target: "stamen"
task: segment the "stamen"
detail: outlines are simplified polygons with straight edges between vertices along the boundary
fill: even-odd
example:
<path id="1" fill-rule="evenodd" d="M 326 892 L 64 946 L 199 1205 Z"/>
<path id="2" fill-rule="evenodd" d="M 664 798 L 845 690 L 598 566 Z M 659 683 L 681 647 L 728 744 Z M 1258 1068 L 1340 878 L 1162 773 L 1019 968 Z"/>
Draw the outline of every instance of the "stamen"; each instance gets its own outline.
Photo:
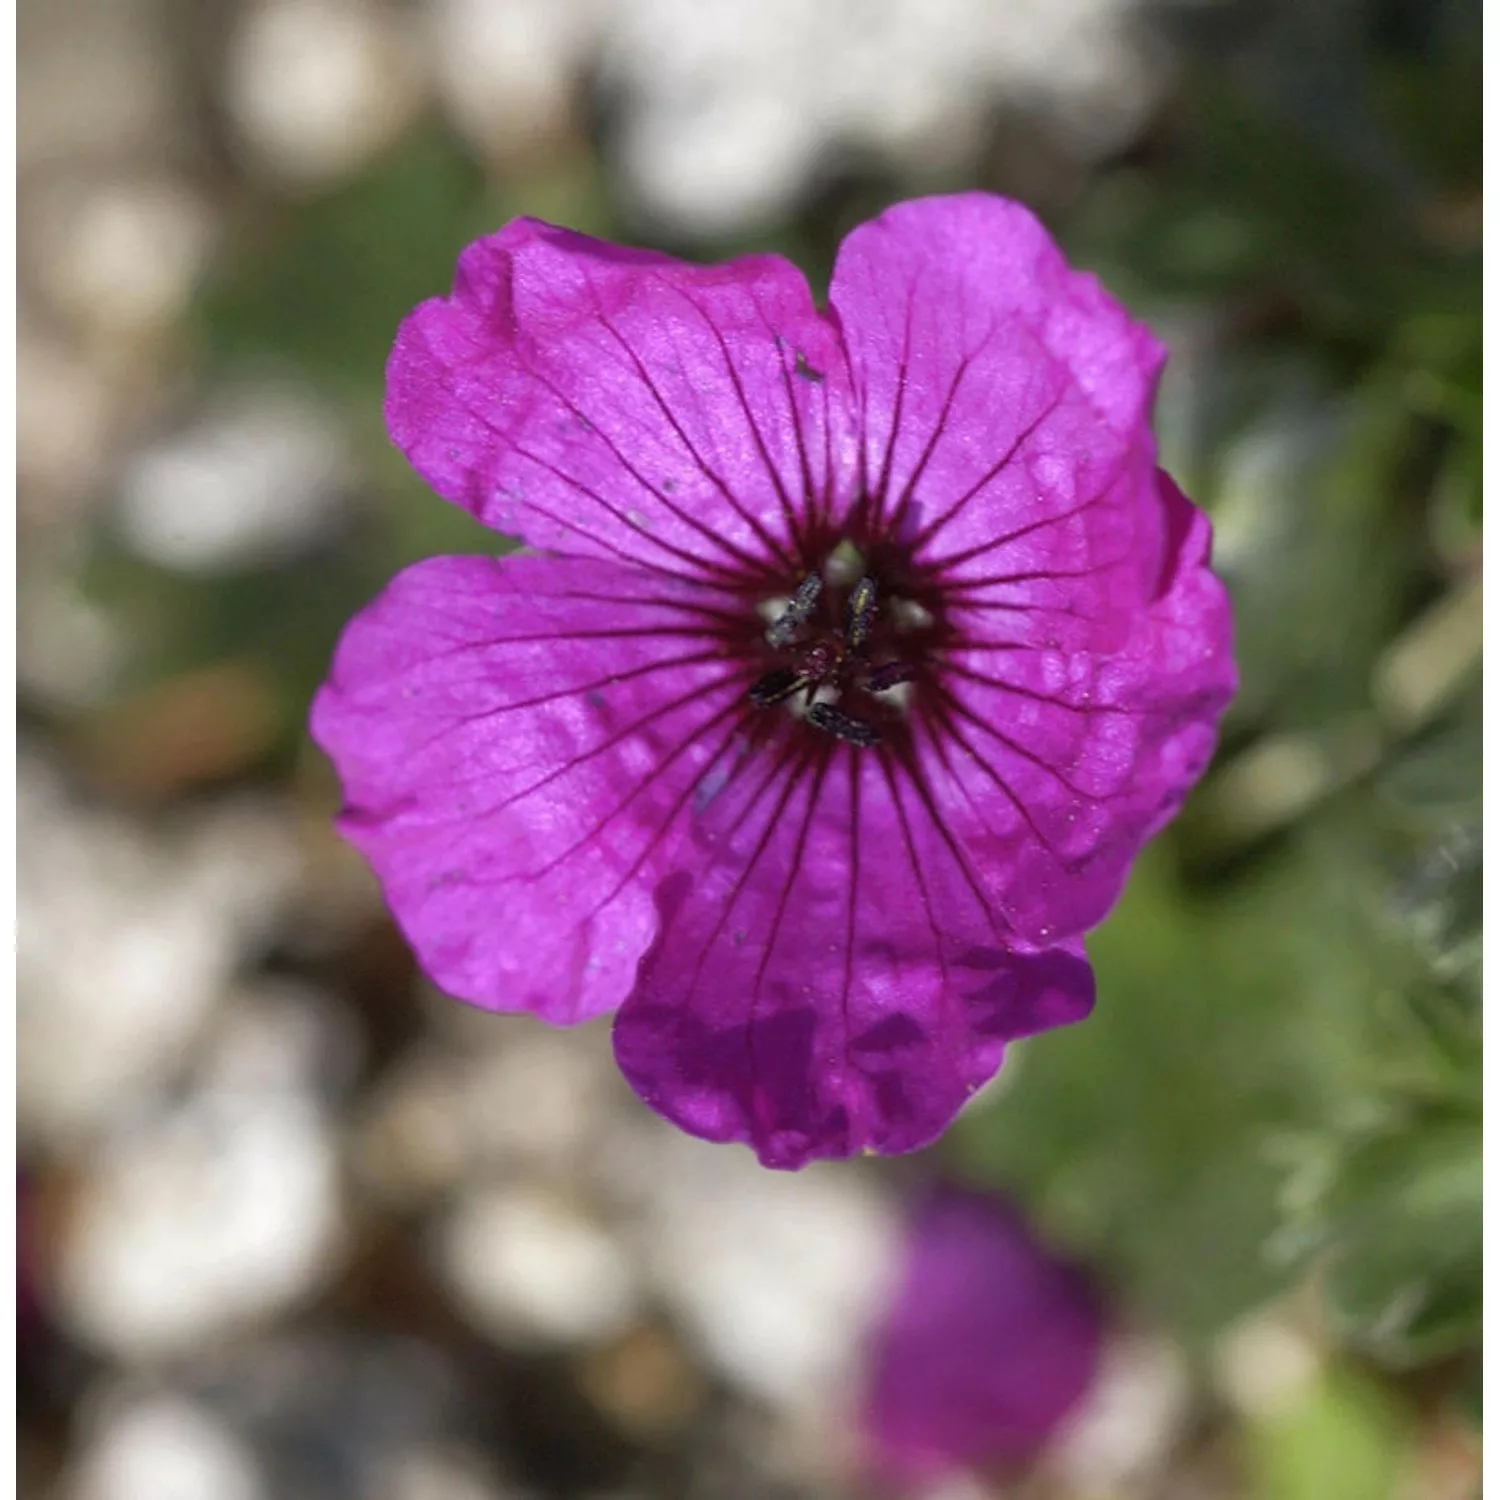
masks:
<path id="1" fill-rule="evenodd" d="M 812 679 L 803 673 L 787 668 L 776 668 L 764 675 L 751 686 L 748 695 L 751 702 L 759 707 L 768 707 L 785 701 L 812 683 Z"/>
<path id="2" fill-rule="evenodd" d="M 874 581 L 867 576 L 859 579 L 850 593 L 846 613 L 844 632 L 847 647 L 851 650 L 857 650 L 864 644 L 874 620 L 876 609 L 875 605 L 876 587 Z"/>
<path id="3" fill-rule="evenodd" d="M 888 691 L 900 685 L 911 682 L 916 677 L 916 668 L 912 664 L 898 661 L 884 664 L 871 670 L 865 678 L 863 685 L 866 690 L 873 693 L 880 693 Z"/>
<path id="4" fill-rule="evenodd" d="M 785 647 L 814 611 L 823 587 L 823 579 L 817 574 L 810 574 L 801 581 L 787 606 L 767 629 L 766 639 L 773 648 L 779 649 Z"/>
<path id="5" fill-rule="evenodd" d="M 882 736 L 875 726 L 856 719 L 829 703 L 817 701 L 807 712 L 806 723 L 843 741 L 862 748 L 868 748 L 881 742 Z"/>

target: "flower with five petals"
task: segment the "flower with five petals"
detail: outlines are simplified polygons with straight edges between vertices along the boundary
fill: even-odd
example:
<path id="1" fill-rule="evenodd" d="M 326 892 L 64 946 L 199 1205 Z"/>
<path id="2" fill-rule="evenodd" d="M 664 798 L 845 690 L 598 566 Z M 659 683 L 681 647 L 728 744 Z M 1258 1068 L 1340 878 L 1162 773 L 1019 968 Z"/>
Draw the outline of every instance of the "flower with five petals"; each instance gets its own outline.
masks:
<path id="1" fill-rule="evenodd" d="M 311 721 L 344 784 L 343 833 L 367 855 L 423 968 L 440 987 L 475 1004 L 571 1024 L 612 1010 L 618 1064 L 645 1102 L 695 1135 L 749 1143 L 768 1166 L 926 1145 L 998 1066 L 1008 1041 L 1085 1016 L 1094 995 L 1080 936 L 1110 910 L 1137 850 L 1172 816 L 1207 762 L 1235 680 L 1227 599 L 1208 567 L 1209 525 L 1158 466 L 1148 416 L 1164 349 L 1087 275 L 1073 271 L 1029 212 L 996 196 L 968 194 L 897 205 L 844 239 L 822 310 L 798 270 L 774 255 L 703 267 L 520 219 L 464 251 L 451 295 L 422 304 L 402 326 L 388 368 L 387 422 L 394 441 L 437 493 L 532 549 L 521 555 L 432 559 L 404 571 L 346 630 Z"/>

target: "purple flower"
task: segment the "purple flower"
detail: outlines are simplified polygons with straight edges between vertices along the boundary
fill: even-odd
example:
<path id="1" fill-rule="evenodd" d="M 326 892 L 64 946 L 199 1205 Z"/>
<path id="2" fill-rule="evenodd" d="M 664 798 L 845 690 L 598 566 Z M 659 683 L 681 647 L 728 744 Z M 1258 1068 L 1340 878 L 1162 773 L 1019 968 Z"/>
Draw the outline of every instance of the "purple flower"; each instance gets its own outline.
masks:
<path id="1" fill-rule="evenodd" d="M 909 1483 L 956 1469 L 986 1469 L 1024 1461 L 1034 1456 L 1090 1387 L 1099 1365 L 1103 1331 L 1100 1303 L 1085 1275 L 1041 1248 L 1018 1212 L 1001 1199 L 952 1188 L 937 1188 L 916 1210 L 909 1227 L 895 1299 L 871 1341 L 859 1423 L 872 1465 L 884 1478 Z"/>
<path id="2" fill-rule="evenodd" d="M 537 550 L 528 556 L 437 558 L 408 569 L 347 628 L 311 723 L 344 782 L 342 830 L 369 858 L 423 967 L 442 988 L 481 1005 L 571 1024 L 614 1009 L 617 1059 L 646 1103 L 696 1135 L 749 1142 L 769 1166 L 927 1144 L 998 1066 L 1007 1041 L 1085 1016 L 1093 986 L 1079 936 L 1107 913 L 1140 846 L 1170 818 L 1207 761 L 1234 681 L 1227 602 L 1208 569 L 1209 525 L 1157 467 L 1147 414 L 1164 351 L 1087 276 L 1072 272 L 1029 212 L 994 196 L 971 194 L 898 205 L 844 240 L 823 313 L 794 267 L 770 255 L 704 268 L 521 219 L 464 251 L 451 297 L 423 303 L 402 326 L 388 369 L 387 421 L 395 442 L 438 493 Z"/>

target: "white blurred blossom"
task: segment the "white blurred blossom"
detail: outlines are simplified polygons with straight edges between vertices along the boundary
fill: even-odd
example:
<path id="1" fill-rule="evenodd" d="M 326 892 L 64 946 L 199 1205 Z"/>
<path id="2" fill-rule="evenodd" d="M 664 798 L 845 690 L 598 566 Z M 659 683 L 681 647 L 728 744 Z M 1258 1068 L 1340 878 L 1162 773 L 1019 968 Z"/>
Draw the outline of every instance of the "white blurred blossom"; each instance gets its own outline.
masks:
<path id="1" fill-rule="evenodd" d="M 379 1488 L 371 1500 L 527 1500 L 527 1492 L 498 1481 L 484 1462 L 475 1455 L 454 1445 L 434 1445 L 401 1454 L 385 1468 L 380 1477 Z"/>
<path id="2" fill-rule="evenodd" d="M 1160 88 L 1158 61 L 1133 33 L 1134 0 L 762 0 L 618 0 L 610 7 L 603 73 L 625 94 L 622 167 L 647 209 L 694 232 L 733 232 L 784 213 L 811 173 L 841 150 L 872 153 L 893 164 L 940 170 L 967 165 L 978 149 L 989 112 L 999 104 L 1043 113 L 1067 146 L 1084 157 L 1107 151 L 1134 130 Z"/>
<path id="3" fill-rule="evenodd" d="M 440 1228 L 437 1257 L 447 1280 L 475 1321 L 503 1341 L 523 1346 L 560 1348 L 596 1343 L 628 1327 L 639 1311 L 640 1291 L 633 1265 L 619 1242 L 581 1207 L 547 1190 L 520 1186 L 478 1187 L 468 1189 Z"/>
<path id="4" fill-rule="evenodd" d="M 125 466 L 119 497 L 119 525 L 129 545 L 159 566 L 190 572 L 215 572 L 282 561 L 327 536 L 342 519 L 354 468 L 347 441 L 336 422 L 309 393 L 279 386 L 254 386 L 219 392 L 181 430 L 165 435 L 136 454 Z"/>
<path id="5" fill-rule="evenodd" d="M 18 1122 L 24 1139 L 64 1149 L 112 1121 L 148 1088 L 172 1075 L 216 1008 L 245 947 L 272 924 L 296 880 L 297 859 L 287 831 L 256 802 L 226 806 L 172 836 L 154 835 L 124 816 L 79 806 L 47 768 L 23 757 L 18 785 L 17 1016 Z"/>
<path id="6" fill-rule="evenodd" d="M 1151 1494 L 1192 1413 L 1193 1392 L 1185 1356 L 1177 1345 L 1160 1336 L 1131 1332 L 1106 1339 L 1099 1373 L 1088 1392 L 1050 1442 L 1046 1463 L 1049 1471 L 1059 1477 L 1067 1488 L 1085 1495 Z"/>
<path id="7" fill-rule="evenodd" d="M 1104 154 L 1127 140 L 1160 94 L 1163 58 L 1135 25 L 1139 0 L 736 0 L 439 0 L 432 7 L 438 87 L 459 127 L 486 149 L 514 152 L 558 129 L 574 110 L 585 79 L 599 78 L 609 93 L 623 186 L 647 212 L 675 228 L 698 234 L 739 233 L 785 214 L 811 178 L 848 155 L 933 174 L 972 167 L 996 109 L 1037 114 L 1063 149 L 1085 160 Z"/>
<path id="8" fill-rule="evenodd" d="M 127 1394 L 113 1391 L 85 1421 L 79 1447 L 60 1491 L 65 1500 L 221 1500 L 269 1500 L 250 1453 L 230 1427 L 197 1402 L 171 1392 Z"/>
<path id="9" fill-rule="evenodd" d="M 315 1016 L 299 1024 L 293 998 L 287 996 L 246 1004 L 225 1019 L 185 1096 L 157 1101 L 106 1141 L 85 1165 L 76 1204 L 62 1235 L 54 1280 L 58 1314 L 87 1342 L 129 1361 L 193 1352 L 209 1339 L 256 1325 L 312 1291 L 332 1268 L 342 1239 L 343 1215 L 337 1156 L 328 1112 L 317 1092 L 320 1057 Z"/>
<path id="10" fill-rule="evenodd" d="M 1295 1413 L 1309 1401 L 1309 1394 L 1322 1373 L 1322 1361 L 1314 1340 L 1284 1309 L 1258 1310 L 1228 1328 L 1219 1336 L 1214 1351 L 1214 1373 L 1218 1387 L 1233 1407 L 1253 1419 L 1272 1420 Z"/>
<path id="11" fill-rule="evenodd" d="M 158 172 L 87 176 L 64 175 L 31 191 L 20 227 L 21 262 L 33 283 L 78 326 L 96 336 L 129 336 L 165 330 L 183 315 L 207 266 L 217 233 L 216 217 L 207 201 L 183 180 Z"/>
<path id="12" fill-rule="evenodd" d="M 814 1166 L 794 1174 L 764 1171 L 748 1152 L 699 1142 L 663 1128 L 641 1225 L 643 1258 L 656 1280 L 656 1290 L 693 1334 L 711 1362 L 738 1385 L 782 1408 L 826 1410 L 840 1399 L 856 1363 L 860 1339 L 887 1290 L 896 1260 L 897 1212 L 877 1179 L 847 1166 Z"/>
<path id="13" fill-rule="evenodd" d="M 411 1205 L 433 1197 L 466 1175 L 484 1172 L 558 1181 L 577 1175 L 588 1162 L 593 1140 L 610 1126 L 610 1108 L 626 1097 L 604 1035 L 504 1023 L 489 1015 L 467 1047 L 438 1042 L 413 1052 L 381 1083 L 354 1139 L 354 1162 L 363 1180 L 385 1200 Z M 444 1018 L 452 1029 L 468 1017 Z"/>
<path id="14" fill-rule="evenodd" d="M 38 520 L 57 511 L 76 512 L 101 480 L 120 403 L 106 371 L 79 346 L 47 326 L 23 300 L 19 309 L 16 355 L 16 434 L 19 501 L 23 516 L 33 512 Z"/>
<path id="15" fill-rule="evenodd" d="M 435 0 L 429 8 L 437 81 L 444 101 L 457 127 L 486 154 L 516 156 L 563 133 L 573 118 L 583 61 L 597 43 L 599 7 L 587 0 Z"/>
<path id="16" fill-rule="evenodd" d="M 250 162 L 268 176 L 292 187 L 320 187 L 350 175 L 405 128 L 421 104 L 423 80 L 415 38 L 399 11 L 373 0 L 253 0 L 244 7 L 230 41 L 224 92 L 238 140 Z"/>

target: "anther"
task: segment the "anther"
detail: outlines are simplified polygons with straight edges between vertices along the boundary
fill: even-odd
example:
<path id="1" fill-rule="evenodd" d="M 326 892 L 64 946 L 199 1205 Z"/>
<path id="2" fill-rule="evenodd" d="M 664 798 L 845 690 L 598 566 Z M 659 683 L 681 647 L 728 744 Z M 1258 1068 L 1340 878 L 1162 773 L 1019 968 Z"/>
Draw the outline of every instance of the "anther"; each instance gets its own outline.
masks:
<path id="1" fill-rule="evenodd" d="M 801 581 L 787 606 L 770 625 L 765 633 L 767 641 L 775 650 L 785 647 L 814 611 L 823 587 L 823 580 L 819 574 L 810 574 Z"/>
<path id="2" fill-rule="evenodd" d="M 916 669 L 912 664 L 904 662 L 891 662 L 875 668 L 868 673 L 862 684 L 865 689 L 872 693 L 881 693 L 912 681 L 916 675 Z"/>
<path id="3" fill-rule="evenodd" d="M 805 674 L 786 668 L 776 668 L 765 674 L 752 685 L 748 694 L 749 700 L 758 707 L 769 707 L 787 700 L 804 688 L 810 686 L 812 679 Z"/>
<path id="4" fill-rule="evenodd" d="M 831 704 L 817 701 L 807 712 L 806 723 L 843 741 L 862 748 L 871 747 L 881 742 L 882 736 L 875 726 L 854 718 Z"/>
<path id="5" fill-rule="evenodd" d="M 847 605 L 844 629 L 845 642 L 850 650 L 857 650 L 862 646 L 868 635 L 876 614 L 876 587 L 872 579 L 867 576 L 860 578 L 851 591 Z"/>

